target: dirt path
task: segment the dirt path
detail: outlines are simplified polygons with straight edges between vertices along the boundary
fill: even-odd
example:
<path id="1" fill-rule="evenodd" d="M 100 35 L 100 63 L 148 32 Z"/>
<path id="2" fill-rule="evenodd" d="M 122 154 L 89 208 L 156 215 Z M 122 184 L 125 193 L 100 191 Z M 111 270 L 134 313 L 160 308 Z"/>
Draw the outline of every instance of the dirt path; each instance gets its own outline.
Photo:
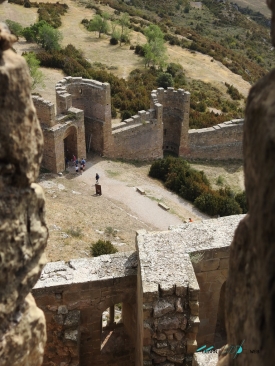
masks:
<path id="1" fill-rule="evenodd" d="M 154 180 L 147 176 L 149 168 L 149 165 L 140 170 L 138 168 L 132 169 L 128 164 L 108 161 L 97 158 L 92 163 L 88 163 L 88 168 L 84 175 L 75 178 L 88 183 L 94 181 L 96 172 L 100 175 L 100 182 L 103 186 L 104 196 L 110 198 L 114 198 L 128 207 L 142 222 L 150 224 L 160 230 L 167 230 L 169 225 L 179 225 L 190 216 L 201 219 L 209 217 L 201 213 L 190 204 L 180 198 L 176 195 L 166 190 L 158 181 Z M 172 212 L 165 211 L 157 205 L 158 200 L 170 206 L 173 205 Z M 148 196 L 141 195 L 135 190 L 138 186 L 144 189 Z M 110 176 L 116 176 L 112 179 Z M 139 170 L 139 174 L 136 172 Z"/>
<path id="2" fill-rule="evenodd" d="M 73 167 L 69 167 L 68 173 L 61 177 L 51 174 L 44 174 L 40 176 L 40 183 L 44 189 L 46 197 L 46 216 L 50 234 L 46 251 L 49 261 L 62 260 L 90 256 L 90 246 L 99 239 L 110 240 L 119 251 L 135 250 L 135 239 L 136 231 L 142 229 L 151 231 L 158 230 L 167 230 L 169 225 L 178 225 L 190 217 L 196 220 L 207 217 L 196 211 L 191 205 L 165 189 L 161 183 L 148 177 L 149 165 L 135 166 L 131 164 L 111 161 L 94 156 L 87 162 L 87 169 L 82 176 L 76 176 Z M 102 186 L 103 196 L 95 196 L 95 177 L 96 171 L 100 176 L 100 182 Z M 170 212 L 165 211 L 158 206 L 158 200 L 170 206 Z M 137 185 L 145 190 L 147 196 L 140 195 L 136 190 Z"/>

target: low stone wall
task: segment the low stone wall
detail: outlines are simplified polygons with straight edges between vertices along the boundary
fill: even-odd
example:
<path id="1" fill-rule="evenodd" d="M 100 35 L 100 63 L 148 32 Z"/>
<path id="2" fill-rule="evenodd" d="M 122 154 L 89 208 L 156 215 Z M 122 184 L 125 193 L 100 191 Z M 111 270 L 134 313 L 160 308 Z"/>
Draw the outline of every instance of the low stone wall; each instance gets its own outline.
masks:
<path id="1" fill-rule="evenodd" d="M 180 155 L 185 158 L 194 159 L 226 160 L 231 159 L 243 159 L 242 147 L 243 127 L 243 120 L 231 120 L 233 121 L 228 121 L 209 128 L 194 130 L 189 130 L 188 135 L 188 150 L 184 152 Z"/>
<path id="2" fill-rule="evenodd" d="M 38 306 L 44 311 L 47 324 L 47 335 L 48 339 L 44 359 L 43 366 L 61 365 L 63 361 L 67 366 L 89 366 L 92 359 L 95 365 L 105 365 L 112 360 L 112 366 L 129 366 L 134 365 L 134 345 L 131 341 L 131 337 L 128 334 L 127 348 L 125 349 L 123 341 L 120 340 L 121 347 L 117 346 L 117 350 L 112 352 L 105 352 L 101 348 L 102 338 L 102 312 L 111 306 L 122 302 L 122 313 L 124 302 L 126 305 L 126 328 L 129 328 L 129 319 L 136 319 L 135 311 L 136 295 L 136 272 L 137 262 L 135 253 L 130 252 L 112 255 L 107 255 L 96 258 L 88 259 L 71 260 L 68 264 L 61 262 L 49 263 L 45 266 L 40 279 L 32 291 Z M 136 323 L 132 323 L 132 338 L 135 338 Z"/>

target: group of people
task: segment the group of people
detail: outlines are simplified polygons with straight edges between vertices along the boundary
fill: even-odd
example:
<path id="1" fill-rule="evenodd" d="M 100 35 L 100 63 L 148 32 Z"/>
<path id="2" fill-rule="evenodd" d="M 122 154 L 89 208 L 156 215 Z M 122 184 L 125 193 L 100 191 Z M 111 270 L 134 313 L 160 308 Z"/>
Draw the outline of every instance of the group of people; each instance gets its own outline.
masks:
<path id="1" fill-rule="evenodd" d="M 75 168 L 75 171 L 77 175 L 80 171 L 81 176 L 84 171 L 85 171 L 86 161 L 83 157 L 81 160 L 74 155 L 73 154 L 73 159 L 71 160 L 72 164 Z M 68 168 L 69 164 L 69 160 L 66 156 L 65 161 L 65 167 Z M 98 185 L 99 179 L 100 178 L 97 172 L 95 177 L 96 181 L 96 185 L 97 183 Z M 80 164 L 80 168 L 79 166 Z"/>
<path id="2" fill-rule="evenodd" d="M 80 171 L 81 176 L 84 171 L 85 171 L 86 161 L 83 157 L 80 161 L 80 159 L 75 157 L 75 155 L 73 155 L 73 164 L 75 167 L 75 171 L 77 175 L 79 172 L 79 168 L 80 170 Z"/>

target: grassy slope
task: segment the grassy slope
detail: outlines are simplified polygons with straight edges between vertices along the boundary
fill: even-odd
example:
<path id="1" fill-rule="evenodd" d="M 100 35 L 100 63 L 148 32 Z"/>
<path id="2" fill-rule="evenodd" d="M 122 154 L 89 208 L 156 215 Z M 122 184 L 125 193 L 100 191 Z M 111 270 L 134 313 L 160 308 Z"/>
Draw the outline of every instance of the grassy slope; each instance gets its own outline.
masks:
<path id="1" fill-rule="evenodd" d="M 258 11 L 267 17 L 270 18 L 270 11 L 266 4 L 266 1 L 264 0 L 234 0 L 233 2 L 243 7 L 250 7 L 252 10 L 257 11 Z"/>

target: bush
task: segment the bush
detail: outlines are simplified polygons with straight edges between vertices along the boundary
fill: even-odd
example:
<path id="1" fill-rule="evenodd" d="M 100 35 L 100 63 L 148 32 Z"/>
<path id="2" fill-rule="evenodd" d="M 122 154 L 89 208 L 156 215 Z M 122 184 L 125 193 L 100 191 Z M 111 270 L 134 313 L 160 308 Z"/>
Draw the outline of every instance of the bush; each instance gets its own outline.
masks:
<path id="1" fill-rule="evenodd" d="M 143 46 L 140 45 L 136 45 L 135 50 L 135 54 L 139 54 L 137 55 L 144 57 L 145 54 Z"/>
<path id="2" fill-rule="evenodd" d="M 14 21 L 10 20 L 7 20 L 5 21 L 9 28 L 12 34 L 13 34 L 17 37 L 21 36 L 22 35 L 23 27 L 18 23 Z"/>
<path id="3" fill-rule="evenodd" d="M 117 112 L 114 106 L 113 107 L 113 103 L 111 106 L 111 116 L 112 118 L 116 118 L 117 116 Z"/>
<path id="4" fill-rule="evenodd" d="M 93 257 L 95 257 L 107 254 L 113 254 L 117 252 L 119 252 L 118 251 L 110 241 L 100 240 L 99 240 L 94 244 L 92 244 L 91 249 L 91 253 Z"/>
<path id="5" fill-rule="evenodd" d="M 121 117 L 122 121 L 128 119 L 129 117 L 130 119 L 132 115 L 134 115 L 134 113 L 132 113 L 132 112 L 128 110 L 125 110 L 121 112 Z"/>
<path id="6" fill-rule="evenodd" d="M 118 39 L 113 37 L 111 38 L 110 39 L 110 44 L 113 45 L 117 45 L 118 43 Z"/>
<path id="7" fill-rule="evenodd" d="M 172 87 L 174 83 L 172 75 L 169 73 L 162 73 L 158 76 L 157 81 L 157 83 L 159 87 L 162 87 L 166 89 L 169 87 Z"/>
<path id="8" fill-rule="evenodd" d="M 231 97 L 234 100 L 240 100 L 244 98 L 243 96 L 234 86 L 227 83 L 225 83 L 225 85 L 227 88 L 227 92 Z"/>
<path id="9" fill-rule="evenodd" d="M 248 212 L 248 205 L 245 191 L 243 191 L 243 192 L 236 195 L 235 197 L 236 203 L 237 201 L 242 210 L 242 213 L 245 214 Z"/>
<path id="10" fill-rule="evenodd" d="M 167 73 L 171 74 L 174 78 L 177 74 L 182 73 L 183 73 L 183 68 L 180 64 L 174 63 L 169 63 L 167 67 Z"/>
<path id="11" fill-rule="evenodd" d="M 238 202 L 243 200 L 243 194 L 240 196 L 239 201 L 235 200 L 234 193 L 228 186 L 217 191 L 212 190 L 210 184 L 203 171 L 198 171 L 190 167 L 190 165 L 183 159 L 169 156 L 168 158 L 155 161 L 151 166 L 149 173 L 150 176 L 156 178 L 161 179 L 164 183 L 166 187 L 177 193 L 182 197 L 194 203 L 197 208 L 206 213 L 212 216 L 218 215 L 221 216 L 225 216 L 239 214 L 243 211 Z"/>

